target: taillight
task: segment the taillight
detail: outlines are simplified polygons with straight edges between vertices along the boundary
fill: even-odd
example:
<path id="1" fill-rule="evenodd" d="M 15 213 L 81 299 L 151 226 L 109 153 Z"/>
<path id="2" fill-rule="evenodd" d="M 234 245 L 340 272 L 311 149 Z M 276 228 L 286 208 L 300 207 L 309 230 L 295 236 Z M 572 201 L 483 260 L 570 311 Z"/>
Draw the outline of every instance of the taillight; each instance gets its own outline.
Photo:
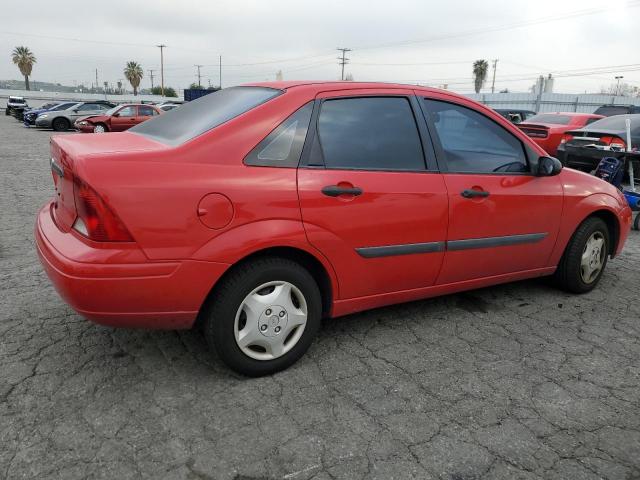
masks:
<path id="1" fill-rule="evenodd" d="M 606 136 L 600 138 L 600 142 L 601 142 L 605 145 L 607 145 L 615 149 L 624 150 L 626 150 L 626 144 L 623 140 L 618 137 L 612 136 Z"/>
<path id="2" fill-rule="evenodd" d="M 563 134 L 563 135 L 560 142 L 562 144 L 564 144 L 570 141 L 574 138 L 572 135 L 568 134 Z"/>
<path id="3" fill-rule="evenodd" d="M 94 241 L 101 242 L 129 242 L 134 240 L 122 222 L 97 193 L 97 192 L 84 182 L 76 177 L 74 177 L 74 195 L 77 217 L 72 227 L 79 233 Z"/>

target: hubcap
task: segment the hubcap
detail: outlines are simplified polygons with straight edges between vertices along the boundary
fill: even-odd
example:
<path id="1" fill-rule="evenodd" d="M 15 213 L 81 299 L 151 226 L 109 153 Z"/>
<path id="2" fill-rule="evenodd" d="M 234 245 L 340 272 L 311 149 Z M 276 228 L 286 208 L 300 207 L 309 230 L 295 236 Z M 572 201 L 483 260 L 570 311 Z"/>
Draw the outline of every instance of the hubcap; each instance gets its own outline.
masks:
<path id="1" fill-rule="evenodd" d="M 102 125 L 98 125 L 94 127 L 94 132 L 97 133 L 104 133 L 105 130 L 103 126 Z"/>
<path id="2" fill-rule="evenodd" d="M 285 354 L 297 344 L 303 333 L 306 325 L 308 312 L 306 300 L 299 289 L 293 284 L 283 281 L 273 281 L 261 285 L 248 294 L 239 307 L 235 317 L 234 332 L 236 342 L 244 354 L 256 360 L 272 360 Z"/>
<path id="3" fill-rule="evenodd" d="M 606 254 L 605 249 L 605 240 L 603 234 L 600 232 L 594 232 L 589 238 L 585 245 L 581 259 L 581 276 L 583 281 L 588 284 L 593 282 L 598 276 L 603 266 Z"/>

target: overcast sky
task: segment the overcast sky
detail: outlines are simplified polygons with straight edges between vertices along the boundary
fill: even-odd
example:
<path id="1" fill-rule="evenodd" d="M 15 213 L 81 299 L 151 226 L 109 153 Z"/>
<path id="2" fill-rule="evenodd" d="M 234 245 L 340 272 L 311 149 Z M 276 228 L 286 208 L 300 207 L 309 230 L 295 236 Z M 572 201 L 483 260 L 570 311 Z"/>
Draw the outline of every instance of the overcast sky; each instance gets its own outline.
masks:
<path id="1" fill-rule="evenodd" d="M 638 0 L 587 0 L 485 1 L 365 0 L 308 2 L 304 0 L 180 0 L 153 0 L 90 2 L 30 0 L 26 2 L 3 2 L 0 30 L 0 79 L 20 79 L 19 70 L 11 63 L 10 52 L 16 45 L 27 45 L 38 58 L 31 79 L 90 85 L 98 68 L 99 82 L 122 80 L 125 61 L 135 60 L 144 67 L 143 87 L 150 86 L 149 69 L 155 70 L 155 84 L 159 84 L 160 52 L 154 45 L 165 43 L 165 85 L 183 89 L 196 79 L 196 64 L 202 64 L 202 84 L 218 85 L 218 55 L 222 55 L 222 86 L 274 79 L 277 71 L 282 70 L 284 79 L 339 79 L 336 46 L 354 49 L 348 55 L 352 62 L 345 69 L 357 80 L 395 81 L 439 86 L 445 84 L 459 92 L 472 92 L 471 63 L 477 59 L 499 59 L 495 90 L 526 91 L 540 74 L 557 73 L 555 92 L 596 92 L 614 82 L 615 75 L 622 75 L 631 85 L 640 86 L 640 59 L 637 46 L 640 5 Z M 562 76 L 596 70 L 601 70 L 593 75 Z M 490 89 L 491 73 L 484 91 Z"/>

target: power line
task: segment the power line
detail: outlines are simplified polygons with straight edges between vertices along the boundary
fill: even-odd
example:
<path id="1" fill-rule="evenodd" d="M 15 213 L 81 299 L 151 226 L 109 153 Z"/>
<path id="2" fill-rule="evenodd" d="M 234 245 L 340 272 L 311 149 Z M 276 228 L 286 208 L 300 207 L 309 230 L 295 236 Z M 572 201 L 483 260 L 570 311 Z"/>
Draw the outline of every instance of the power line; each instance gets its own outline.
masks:
<path id="1" fill-rule="evenodd" d="M 436 41 L 477 35 L 481 34 L 514 29 L 547 23 L 585 16 L 593 15 L 604 12 L 610 11 L 610 6 L 604 7 L 585 9 L 554 16 L 541 17 L 533 20 L 515 22 L 510 24 L 499 25 L 469 30 L 453 34 L 439 35 L 421 39 L 413 39 L 374 45 L 356 47 L 357 50 L 367 50 L 424 43 Z M 625 7 L 634 8 L 640 6 L 640 0 L 630 0 L 624 4 Z"/>

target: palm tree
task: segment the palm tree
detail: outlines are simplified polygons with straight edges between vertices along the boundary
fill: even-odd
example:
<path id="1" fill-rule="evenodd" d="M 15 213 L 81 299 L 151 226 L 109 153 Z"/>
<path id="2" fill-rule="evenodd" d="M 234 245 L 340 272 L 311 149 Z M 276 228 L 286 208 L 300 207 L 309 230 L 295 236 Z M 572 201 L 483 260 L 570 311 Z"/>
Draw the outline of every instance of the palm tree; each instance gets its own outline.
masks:
<path id="1" fill-rule="evenodd" d="M 25 79 L 25 87 L 28 92 L 30 90 L 29 77 L 31 75 L 33 66 L 36 62 L 36 58 L 29 48 L 24 46 L 15 47 L 12 53 L 12 59 L 13 63 L 17 65 L 21 73 Z"/>
<path id="2" fill-rule="evenodd" d="M 487 60 L 476 60 L 473 64 L 474 87 L 476 93 L 480 93 L 480 91 L 484 85 L 486 80 L 489 66 Z"/>
<path id="3" fill-rule="evenodd" d="M 143 77 L 143 70 L 140 64 L 134 61 L 129 61 L 126 65 L 124 72 L 125 77 L 129 81 L 133 88 L 134 96 L 137 95 L 137 90 L 140 84 Z"/>

